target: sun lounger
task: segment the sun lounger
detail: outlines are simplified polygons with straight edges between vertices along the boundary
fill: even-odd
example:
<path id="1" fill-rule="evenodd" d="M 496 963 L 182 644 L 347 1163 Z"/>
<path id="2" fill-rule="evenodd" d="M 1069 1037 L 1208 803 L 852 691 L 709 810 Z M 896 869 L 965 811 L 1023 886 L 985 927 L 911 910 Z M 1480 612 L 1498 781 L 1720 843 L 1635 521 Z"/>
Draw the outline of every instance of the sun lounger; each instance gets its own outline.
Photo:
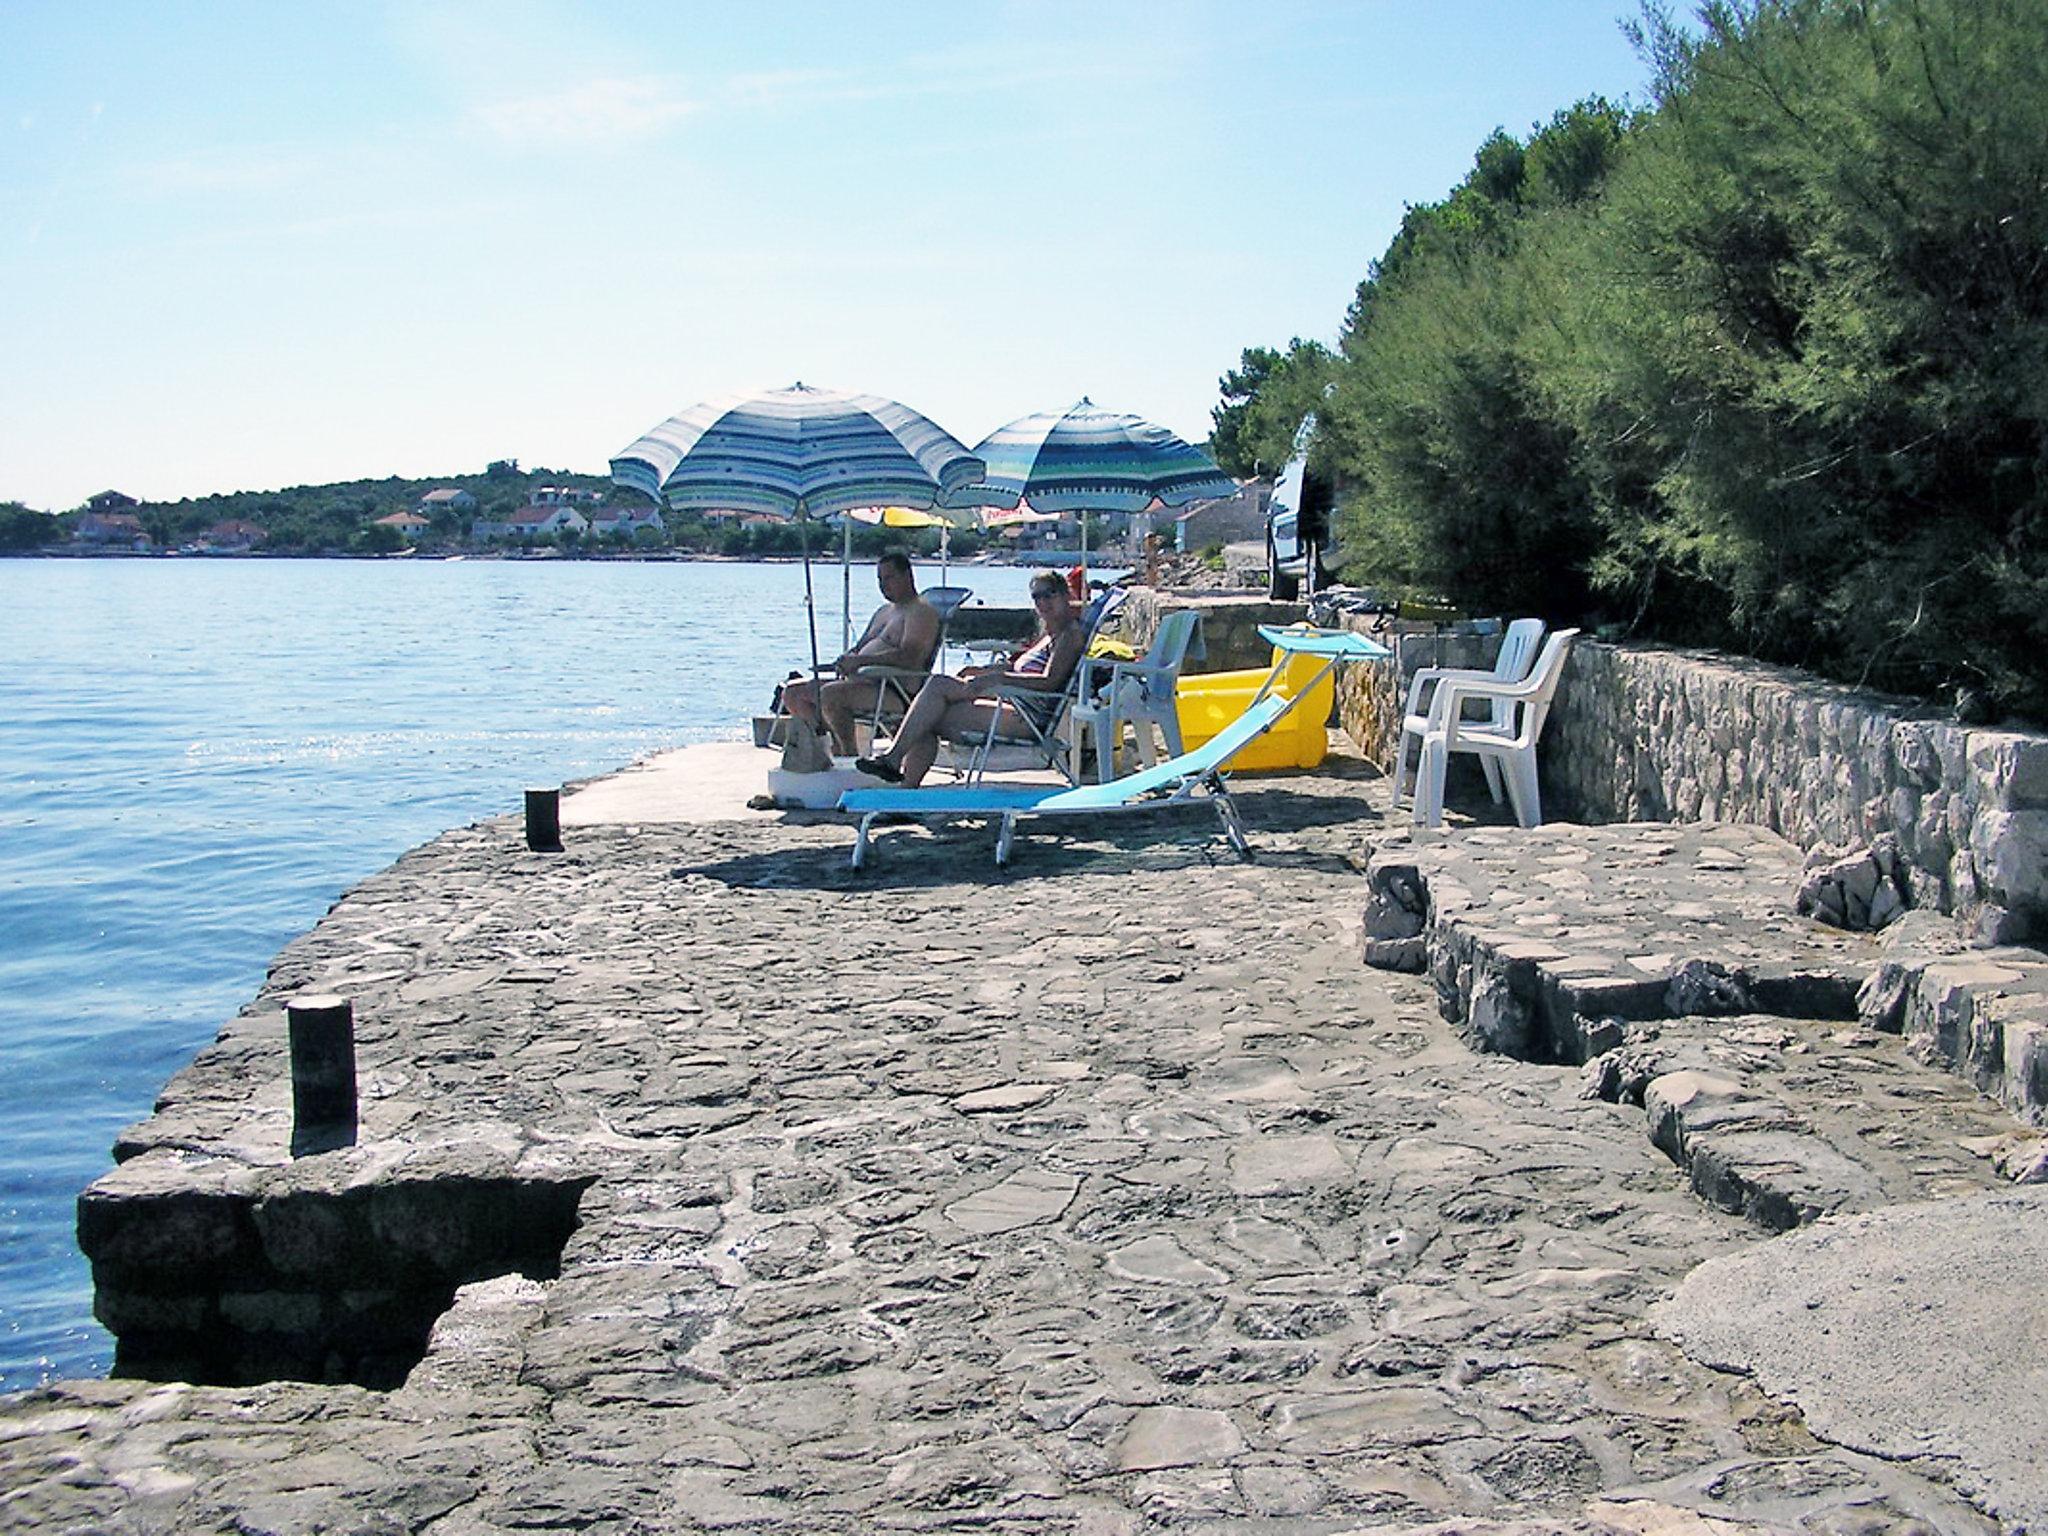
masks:
<path id="1" fill-rule="evenodd" d="M 1215 805 L 1233 849 L 1248 857 L 1249 845 L 1221 774 L 1230 758 L 1295 706 L 1296 698 L 1269 693 L 1203 746 L 1118 780 L 1080 787 L 976 785 L 958 788 L 857 790 L 842 795 L 838 808 L 861 816 L 852 856 L 852 868 L 865 868 L 873 825 L 883 815 L 930 819 L 965 817 L 1000 820 L 995 856 L 998 867 L 1008 863 L 1018 821 L 1023 816 L 1095 816 L 1154 809 L 1204 800 Z"/>

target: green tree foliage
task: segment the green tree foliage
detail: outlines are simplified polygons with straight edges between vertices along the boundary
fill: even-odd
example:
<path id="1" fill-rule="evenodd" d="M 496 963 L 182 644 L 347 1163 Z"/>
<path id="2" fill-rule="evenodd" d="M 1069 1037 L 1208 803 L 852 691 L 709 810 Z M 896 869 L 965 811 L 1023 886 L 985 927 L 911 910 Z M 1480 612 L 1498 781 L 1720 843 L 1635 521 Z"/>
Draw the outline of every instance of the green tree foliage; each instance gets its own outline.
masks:
<path id="1" fill-rule="evenodd" d="M 1640 34 L 1658 62 L 1659 110 L 1600 220 L 1636 302 L 1610 317 L 1611 345 L 1631 360 L 1608 411 L 1640 422 L 1658 478 L 1627 530 L 1651 581 L 1667 570 L 1679 580 L 1672 622 L 1705 629 L 1701 593 L 1729 607 L 1728 638 L 1760 654 L 1804 662 L 1848 678 L 1924 690 L 1975 677 L 2012 707 L 2048 715 L 2042 648 L 2048 637 L 2048 548 L 2043 542 L 2048 357 L 2048 12 L 2034 0 L 1748 0 L 1709 6 L 1694 37 L 1652 17 Z"/>
<path id="2" fill-rule="evenodd" d="M 1211 455 L 1226 473 L 1242 478 L 1260 474 L 1275 475 L 1293 454 L 1293 442 L 1304 417 L 1315 410 L 1330 379 L 1336 360 L 1328 349 L 1315 341 L 1293 338 L 1285 352 L 1259 347 L 1244 349 L 1239 366 L 1219 379 L 1222 402 L 1212 410 Z"/>
<path id="3" fill-rule="evenodd" d="M 386 554 L 393 553 L 404 547 L 404 540 L 398 529 L 389 525 L 373 522 L 360 529 L 352 541 L 352 548 L 358 552 L 373 554 Z"/>
<path id="4" fill-rule="evenodd" d="M 31 509 L 18 502 L 0 502 L 0 551 L 19 551 L 30 550 L 61 542 L 66 536 L 64 528 L 55 516 Z"/>
<path id="5" fill-rule="evenodd" d="M 1243 350 L 1238 367 L 1225 373 L 1219 380 L 1220 403 L 1212 409 L 1212 432 L 1207 449 L 1225 473 L 1245 478 L 1256 473 L 1256 458 L 1245 440 L 1244 425 L 1250 406 L 1280 360 L 1280 354 L 1269 348 L 1250 347 Z"/>
<path id="6" fill-rule="evenodd" d="M 1557 301 L 1544 258 L 1555 225 L 1579 218 L 1578 207 L 1597 192 L 1626 135 L 1625 114 L 1605 102 L 1588 101 L 1558 115 L 1525 145 L 1499 132 L 1482 144 L 1470 174 L 1443 202 L 1411 208 L 1387 254 L 1369 273 L 1348 314 L 1328 404 L 1318 419 L 1325 459 L 1340 481 L 1340 536 L 1348 576 L 1385 589 L 1446 594 L 1472 609 L 1564 616 L 1584 609 L 1599 535 L 1576 461 L 1577 433 L 1545 393 L 1540 347 Z"/>
<path id="7" fill-rule="evenodd" d="M 1986 685 L 2010 709 L 2048 719 L 2048 433 L 2048 9 L 2037 0 L 1712 0 L 1683 28 L 1651 10 L 1635 32 L 1655 71 L 1652 104 L 1638 113 L 1589 99 L 1519 138 L 1495 133 L 1444 200 L 1414 207 L 1353 298 L 1318 421 L 1318 452 L 1338 476 L 1346 576 L 1393 590 L 1440 592 L 1468 609 L 1609 620 L 1661 638 L 1719 644 L 1859 682 L 1931 694 L 1965 681 Z M 1278 369 L 1264 352 L 1237 405 L 1237 442 Z"/>

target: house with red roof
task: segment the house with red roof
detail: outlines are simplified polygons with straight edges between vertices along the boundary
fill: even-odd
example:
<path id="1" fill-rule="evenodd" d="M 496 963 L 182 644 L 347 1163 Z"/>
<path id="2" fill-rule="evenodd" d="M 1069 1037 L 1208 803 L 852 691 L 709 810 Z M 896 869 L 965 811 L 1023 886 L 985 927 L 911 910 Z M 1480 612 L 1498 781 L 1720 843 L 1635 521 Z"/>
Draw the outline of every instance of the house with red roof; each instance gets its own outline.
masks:
<path id="1" fill-rule="evenodd" d="M 267 531 L 255 523 L 241 519 L 231 519 L 213 525 L 205 530 L 198 541 L 202 548 L 226 552 L 247 551 L 267 538 Z"/>
<path id="2" fill-rule="evenodd" d="M 130 513 L 89 511 L 80 516 L 73 530 L 73 541 L 104 547 L 125 547 L 137 549 L 148 549 L 150 541 L 138 518 Z"/>
<path id="3" fill-rule="evenodd" d="M 410 543 L 415 541 L 432 526 L 430 519 L 410 511 L 400 511 L 374 520 L 374 525 L 395 529 L 405 541 Z"/>

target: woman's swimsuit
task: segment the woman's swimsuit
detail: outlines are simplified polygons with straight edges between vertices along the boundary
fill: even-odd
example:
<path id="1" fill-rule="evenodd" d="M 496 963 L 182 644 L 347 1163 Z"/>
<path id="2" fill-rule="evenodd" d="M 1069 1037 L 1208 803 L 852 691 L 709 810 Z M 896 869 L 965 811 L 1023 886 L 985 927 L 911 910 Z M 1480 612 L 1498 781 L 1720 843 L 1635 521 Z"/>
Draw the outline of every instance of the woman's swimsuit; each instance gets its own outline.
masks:
<path id="1" fill-rule="evenodd" d="M 1014 673 L 1025 675 L 1043 675 L 1048 671 L 1055 644 L 1054 637 L 1048 633 L 1018 656 L 1011 668 Z"/>

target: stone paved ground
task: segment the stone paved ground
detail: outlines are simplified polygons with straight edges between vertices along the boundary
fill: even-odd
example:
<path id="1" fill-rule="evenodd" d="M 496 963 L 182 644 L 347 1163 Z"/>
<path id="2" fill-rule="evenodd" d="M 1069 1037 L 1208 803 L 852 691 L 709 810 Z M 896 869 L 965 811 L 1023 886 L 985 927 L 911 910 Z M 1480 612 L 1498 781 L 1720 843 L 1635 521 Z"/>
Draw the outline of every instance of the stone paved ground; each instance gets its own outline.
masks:
<path id="1" fill-rule="evenodd" d="M 885 833 L 874 873 L 847 874 L 848 828 L 783 824 L 584 830 L 560 856 L 528 855 L 505 823 L 450 834 L 364 885 L 283 956 L 262 998 L 172 1089 L 104 1197 L 146 1199 L 182 1178 L 253 1201 L 266 1261 L 288 1272 L 283 1213 L 380 1180 L 544 1173 L 591 1180 L 555 1278 L 507 1274 L 466 1286 L 402 1387 L 76 1382 L 14 1400 L 0 1416 L 0 1529 L 141 1532 L 920 1531 L 1975 1532 L 1996 1530 L 1942 1483 L 1939 1464 L 1880 1460 L 1825 1445 L 1741 1378 L 1700 1368 L 1654 1333 L 1646 1313 L 1701 1261 L 1774 1240 L 1693 1195 L 1632 1107 L 1583 1096 L 1579 1070 L 1473 1053 L 1439 1017 L 1427 982 L 1360 966 L 1358 928 L 1377 785 L 1342 776 L 1268 781 L 1241 796 L 1260 860 L 1232 861 L 1208 819 L 1117 824 L 1115 841 L 1027 838 L 1007 874 L 991 868 L 986 830 Z M 315 987 L 357 1000 L 366 1097 L 362 1147 L 288 1162 L 280 1000 Z M 1929 1180 L 1993 1182 L 1980 1163 L 1929 1152 Z M 243 1316 L 278 1327 L 291 1299 L 246 1297 Z M 1887 1193 L 1917 1193 L 1902 1155 Z"/>

